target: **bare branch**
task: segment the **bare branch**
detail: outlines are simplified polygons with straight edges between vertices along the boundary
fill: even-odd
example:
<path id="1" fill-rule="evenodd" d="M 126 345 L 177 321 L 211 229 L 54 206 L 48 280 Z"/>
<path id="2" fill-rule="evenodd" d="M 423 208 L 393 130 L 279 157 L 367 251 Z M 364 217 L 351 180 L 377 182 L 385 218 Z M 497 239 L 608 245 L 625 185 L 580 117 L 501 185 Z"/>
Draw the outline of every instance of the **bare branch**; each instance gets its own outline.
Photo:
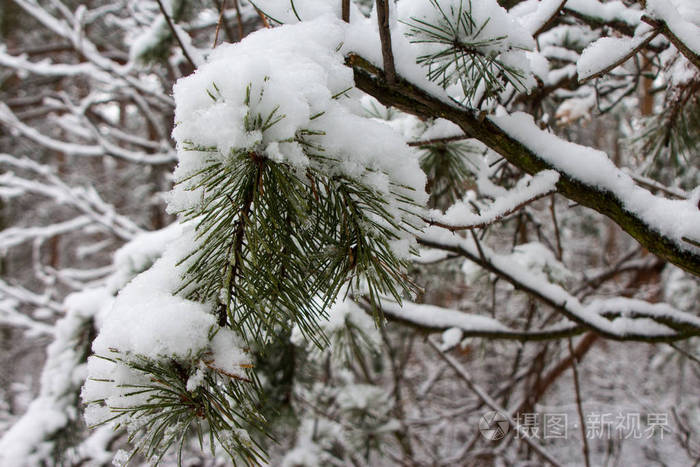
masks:
<path id="1" fill-rule="evenodd" d="M 163 15 L 174 37 L 178 43 L 182 51 L 184 56 L 188 61 L 193 68 L 197 68 L 195 63 L 189 54 L 178 33 L 169 15 L 165 9 L 163 4 L 161 0 L 156 0 L 158 4 L 159 8 Z"/>
<path id="2" fill-rule="evenodd" d="M 483 403 L 506 418 L 511 428 L 521 434 L 519 438 L 531 448 L 544 460 L 555 466 L 562 465 L 550 455 L 546 450 L 532 439 L 517 422 L 513 419 L 508 411 L 502 407 L 485 391 L 474 382 L 471 376 L 465 368 L 453 357 L 441 351 L 439 347 L 432 339 L 428 339 L 429 344 L 433 347 L 438 354 L 448 365 L 454 369 L 457 374 L 469 387 Z"/>
<path id="3" fill-rule="evenodd" d="M 384 74 L 387 83 L 390 85 L 394 84 L 396 80 L 396 74 L 393 53 L 391 43 L 390 21 L 389 0 L 376 0 L 376 7 L 383 60 Z"/>

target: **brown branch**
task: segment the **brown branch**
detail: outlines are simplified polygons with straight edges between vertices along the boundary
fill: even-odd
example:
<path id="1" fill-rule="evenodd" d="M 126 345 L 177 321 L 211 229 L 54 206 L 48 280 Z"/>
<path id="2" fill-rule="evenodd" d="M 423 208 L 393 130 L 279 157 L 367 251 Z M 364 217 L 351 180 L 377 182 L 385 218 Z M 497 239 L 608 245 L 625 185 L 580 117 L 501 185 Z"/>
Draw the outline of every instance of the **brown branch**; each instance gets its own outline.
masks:
<path id="1" fill-rule="evenodd" d="M 350 19 L 350 0 L 342 0 L 342 6 L 341 4 L 342 12 L 342 20 L 347 23 L 349 23 Z"/>
<path id="2" fill-rule="evenodd" d="M 419 147 L 431 145 L 436 144 L 441 144 L 468 139 L 469 139 L 469 135 L 456 135 L 454 136 L 424 140 L 415 141 L 407 143 L 410 147 Z"/>
<path id="3" fill-rule="evenodd" d="M 659 30 L 655 30 L 655 31 L 648 33 L 648 37 L 637 46 L 621 58 L 603 69 L 585 78 L 580 80 L 580 83 L 584 83 L 589 81 L 600 77 L 608 73 L 617 67 L 625 63 L 645 47 L 659 34 Z"/>
<path id="4" fill-rule="evenodd" d="M 236 11 L 238 30 L 238 40 L 240 41 L 243 39 L 244 35 L 243 22 L 240 7 L 239 0 L 234 0 L 234 6 Z"/>
<path id="5" fill-rule="evenodd" d="M 561 239 L 561 235 L 556 215 L 555 204 L 555 196 L 553 193 L 551 196 L 550 208 L 554 229 L 557 251 L 557 259 L 562 262 L 563 254 L 563 249 Z"/>
<path id="6" fill-rule="evenodd" d="M 586 423 L 582 405 L 579 376 L 578 374 L 577 361 L 580 358 L 576 356 L 571 338 L 568 338 L 568 345 L 569 351 L 571 358 L 571 366 L 574 385 L 577 409 L 582 437 L 582 450 L 586 467 L 590 467 L 590 460 L 588 443 L 586 433 Z"/>
<path id="7" fill-rule="evenodd" d="M 358 88 L 378 99 L 384 105 L 394 107 L 422 118 L 442 117 L 460 126 L 465 133 L 479 140 L 501 155 L 513 165 L 530 174 L 549 169 L 556 170 L 561 174 L 556 188 L 560 194 L 579 204 L 593 209 L 610 218 L 652 253 L 669 261 L 695 275 L 700 276 L 700 253 L 660 233 L 641 218 L 639 214 L 628 210 L 624 200 L 614 193 L 586 183 L 571 176 L 565 172 L 559 170 L 536 153 L 508 134 L 489 119 L 480 119 L 478 115 L 469 109 L 461 108 L 433 96 L 400 78 L 392 86 L 383 77 L 383 72 L 358 55 L 352 54 L 347 57 L 347 64 L 353 67 L 355 82 Z"/>
<path id="8" fill-rule="evenodd" d="M 256 5 L 251 2 L 250 2 L 253 7 L 261 19 L 262 22 L 264 27 L 268 29 L 272 27 L 271 26 L 264 12 L 259 9 Z"/>
<path id="9" fill-rule="evenodd" d="M 165 9 L 161 0 L 156 0 L 168 26 L 180 47 L 185 57 L 194 69 L 196 69 L 196 65 L 190 56 L 185 47 L 179 36 L 171 19 L 169 15 Z"/>
<path id="10" fill-rule="evenodd" d="M 391 35 L 389 21 L 389 7 L 388 0 L 376 0 L 376 6 L 383 61 L 384 75 L 386 82 L 390 85 L 394 84 L 396 80 L 396 74 L 394 60 L 391 43 Z"/>
<path id="11" fill-rule="evenodd" d="M 700 56 L 694 52 L 681 40 L 677 37 L 664 21 L 654 19 L 644 14 L 641 19 L 641 20 L 653 26 L 665 36 L 678 50 L 682 54 L 697 68 L 700 69 Z"/>
<path id="12" fill-rule="evenodd" d="M 632 179 L 640 186 L 645 188 L 649 190 L 654 190 L 659 191 L 663 193 L 669 197 L 675 199 L 686 199 L 688 198 L 687 194 L 682 192 L 676 191 L 657 182 L 655 180 L 642 178 L 640 176 L 633 174 L 629 174 Z"/>
<path id="13" fill-rule="evenodd" d="M 573 353 L 559 361 L 556 365 L 540 379 L 529 397 L 518 407 L 517 412 L 528 412 L 535 404 L 567 369 L 572 364 L 573 358 L 581 359 L 592 347 L 594 343 L 598 340 L 599 336 L 592 332 L 588 332 L 583 336 L 574 349 Z"/>
<path id="14" fill-rule="evenodd" d="M 215 37 L 213 43 L 212 48 L 215 48 L 217 45 L 220 29 L 224 18 L 225 7 L 226 5 L 226 0 L 222 0 L 224 1 L 219 5 L 217 0 L 217 6 L 219 9 L 219 16 L 216 27 L 215 32 Z"/>

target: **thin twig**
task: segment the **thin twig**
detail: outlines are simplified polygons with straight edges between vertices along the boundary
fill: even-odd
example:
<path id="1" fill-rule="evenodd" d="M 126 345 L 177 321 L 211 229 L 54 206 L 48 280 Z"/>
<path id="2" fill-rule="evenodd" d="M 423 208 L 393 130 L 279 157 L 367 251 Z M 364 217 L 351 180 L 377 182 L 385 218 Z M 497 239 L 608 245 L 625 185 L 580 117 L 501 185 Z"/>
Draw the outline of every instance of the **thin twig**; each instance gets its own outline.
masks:
<path id="1" fill-rule="evenodd" d="M 345 22 L 349 23 L 350 19 L 350 0 L 342 0 L 342 7 L 341 5 L 342 11 L 342 20 Z"/>
<path id="2" fill-rule="evenodd" d="M 239 35 L 238 40 L 240 41 L 243 39 L 244 35 L 243 23 L 239 2 L 239 0 L 234 0 L 234 5 L 236 12 L 238 28 L 238 33 Z"/>
<path id="3" fill-rule="evenodd" d="M 522 436 L 518 437 L 546 461 L 555 466 L 559 466 L 561 464 L 555 459 L 541 446 L 532 439 L 516 421 L 512 418 L 507 410 L 499 405 L 489 394 L 480 387 L 476 385 L 467 370 L 455 359 L 451 356 L 441 351 L 439 346 L 430 338 L 427 338 L 428 343 L 435 349 L 438 354 L 448 365 L 454 369 L 456 373 L 478 397 L 484 404 L 504 417 L 505 417 L 512 429 L 516 431 Z"/>
<path id="4" fill-rule="evenodd" d="M 579 415 L 582 438 L 582 450 L 586 467 L 590 467 L 590 461 L 585 419 L 582 406 L 580 387 L 577 365 L 577 357 L 573 347 L 572 338 L 568 338 L 568 346 L 571 359 L 571 366 L 573 377 L 578 415 Z"/>
<path id="5" fill-rule="evenodd" d="M 688 199 L 688 194 L 678 190 L 664 186 L 654 180 L 646 178 L 636 174 L 629 174 L 634 181 L 634 182 L 643 187 L 652 190 L 656 190 L 661 192 L 672 198 L 677 199 Z"/>
<path id="6" fill-rule="evenodd" d="M 268 20 L 266 15 L 259 9 L 253 4 L 251 3 L 255 9 L 262 21 L 265 28 L 271 28 L 271 27 Z"/>
<path id="7" fill-rule="evenodd" d="M 688 243 L 697 247 L 700 247 L 700 242 L 697 241 L 689 238 L 685 236 L 682 236 L 682 240 Z"/>
<path id="8" fill-rule="evenodd" d="M 193 68 L 196 68 L 196 65 L 187 51 L 177 32 L 173 23 L 170 17 L 165 9 L 163 4 L 161 0 L 157 0 L 160 9 L 165 18 L 167 24 L 179 45 L 182 51 L 185 58 L 186 58 Z"/>
<path id="9" fill-rule="evenodd" d="M 415 147 L 427 146 L 428 145 L 446 143 L 451 142 L 458 141 L 470 138 L 468 135 L 457 135 L 453 136 L 438 138 L 408 142 L 408 146 Z"/>
<path id="10" fill-rule="evenodd" d="M 560 262 L 563 257 L 563 249 L 561 241 L 561 236 L 556 215 L 555 206 L 555 196 L 553 192 L 551 196 L 550 210 L 552 217 L 554 228 L 557 250 L 557 258 Z"/>
<path id="11" fill-rule="evenodd" d="M 470 232 L 472 236 L 479 254 L 480 258 L 484 263 L 488 262 L 484 254 L 483 250 L 476 234 L 473 229 Z"/>
<path id="12" fill-rule="evenodd" d="M 389 22 L 389 0 L 376 0 L 376 6 L 383 61 L 384 76 L 388 84 L 391 85 L 396 82 L 396 74 L 394 60 L 391 43 L 391 36 Z"/>
<path id="13" fill-rule="evenodd" d="M 215 31 L 215 36 L 214 41 L 212 47 L 212 49 L 216 47 L 217 45 L 219 34 L 220 29 L 223 21 L 225 9 L 226 7 L 226 0 L 223 0 L 221 5 L 219 6 L 220 12 Z"/>
<path id="14" fill-rule="evenodd" d="M 700 364 L 700 358 L 699 358 L 691 353 L 680 347 L 674 343 L 669 341 L 669 345 L 680 353 L 696 363 Z"/>
<path id="15" fill-rule="evenodd" d="M 484 228 L 493 224 L 520 210 L 525 206 L 548 195 L 553 192 L 549 192 L 543 193 L 524 201 L 500 214 L 496 215 L 489 219 L 477 223 L 457 225 L 449 224 L 430 218 L 422 218 L 427 224 L 440 227 L 453 232 L 461 230 L 471 230 Z"/>

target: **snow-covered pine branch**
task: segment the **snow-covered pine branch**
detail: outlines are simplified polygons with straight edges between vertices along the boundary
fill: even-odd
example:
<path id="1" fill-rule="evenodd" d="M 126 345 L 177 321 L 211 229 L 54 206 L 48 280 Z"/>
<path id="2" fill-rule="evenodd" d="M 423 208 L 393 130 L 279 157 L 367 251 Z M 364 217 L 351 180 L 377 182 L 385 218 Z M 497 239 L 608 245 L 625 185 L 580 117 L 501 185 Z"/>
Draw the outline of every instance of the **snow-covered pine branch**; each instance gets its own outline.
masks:
<path id="1" fill-rule="evenodd" d="M 605 464 L 604 451 L 640 466 L 652 462 L 683 465 L 697 459 L 697 403 L 687 388 L 700 384 L 691 366 L 697 362 L 700 218 L 696 154 L 700 135 L 700 79 L 695 38 L 700 12 L 689 0 L 626 2 L 615 0 L 255 0 L 98 0 L 94 2 L 18 0 L 0 8 L 0 253 L 0 395 L 0 463 L 19 465 L 124 463 L 286 465 L 438 465 L 577 461 Z M 659 443 L 653 425 L 642 447 L 635 439 L 578 442 L 592 422 L 582 415 L 587 410 L 623 407 L 647 414 L 675 409 Z M 520 426 L 522 411 L 539 417 L 553 410 L 578 419 L 582 432 L 566 439 L 538 440 Z M 477 432 L 484 406 L 501 412 L 514 441 L 497 445 Z M 35 363 L 51 338 L 41 376 Z M 562 376 L 574 370 L 575 392 Z"/>

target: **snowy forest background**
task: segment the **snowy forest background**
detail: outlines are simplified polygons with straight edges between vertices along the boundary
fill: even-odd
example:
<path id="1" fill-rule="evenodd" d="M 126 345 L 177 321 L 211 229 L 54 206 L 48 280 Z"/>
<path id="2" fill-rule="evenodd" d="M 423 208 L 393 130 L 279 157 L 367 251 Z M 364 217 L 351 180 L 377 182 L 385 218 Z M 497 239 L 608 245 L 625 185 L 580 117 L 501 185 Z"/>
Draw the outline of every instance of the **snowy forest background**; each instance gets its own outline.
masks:
<path id="1" fill-rule="evenodd" d="M 700 465 L 700 448 L 700 5 L 694 0 L 360 0 L 93 0 L 13 0 L 0 3 L 0 456 L 1 466 L 148 464 L 202 466 L 267 463 L 271 465 L 670 466 Z M 264 240 L 284 238 L 296 221 L 274 210 L 274 199 L 287 197 L 284 184 L 267 191 L 263 182 L 248 192 L 273 220 L 259 223 L 260 239 L 249 232 L 241 255 L 252 279 L 224 299 L 217 281 L 210 298 L 147 295 L 159 280 L 174 282 L 200 272 L 173 266 L 189 252 L 216 251 L 186 232 L 204 203 L 186 194 L 194 170 L 225 170 L 197 165 L 203 154 L 235 154 L 239 147 L 258 163 L 282 168 L 306 195 L 330 212 L 334 191 L 349 189 L 373 213 L 354 225 L 356 237 L 339 254 L 336 275 L 314 277 L 314 288 L 303 285 L 309 271 L 279 273 L 290 245 L 317 246 L 314 235 L 335 239 L 335 218 L 299 221 L 303 233 L 277 251 Z M 150 391 L 175 390 L 173 419 L 158 405 L 141 414 L 117 382 L 139 380 Z M 224 211 L 239 202 L 236 192 L 219 196 L 203 177 L 200 188 Z M 192 344 L 200 311 L 212 320 L 201 349 Z M 119 354 L 106 366 L 87 360 L 93 351 Z M 197 277 L 181 287 L 208 288 L 207 280 Z M 289 138 L 279 136 L 285 123 L 296 124 Z M 322 145 L 329 160 L 308 156 Z M 362 256 L 358 238 L 366 238 L 370 255 Z M 233 392 L 208 400 L 204 390 Z M 232 214 L 238 227 L 254 215 Z M 103 425 L 124 406 L 135 409 Z M 273 252 L 256 256 L 252 242 Z M 262 312 L 276 315 L 261 328 Z M 245 130 L 230 130 L 239 117 Z M 248 302 L 230 306 L 245 292 Z M 194 265 L 210 267 L 201 255 Z M 254 145 L 243 138 L 260 134 Z"/>

